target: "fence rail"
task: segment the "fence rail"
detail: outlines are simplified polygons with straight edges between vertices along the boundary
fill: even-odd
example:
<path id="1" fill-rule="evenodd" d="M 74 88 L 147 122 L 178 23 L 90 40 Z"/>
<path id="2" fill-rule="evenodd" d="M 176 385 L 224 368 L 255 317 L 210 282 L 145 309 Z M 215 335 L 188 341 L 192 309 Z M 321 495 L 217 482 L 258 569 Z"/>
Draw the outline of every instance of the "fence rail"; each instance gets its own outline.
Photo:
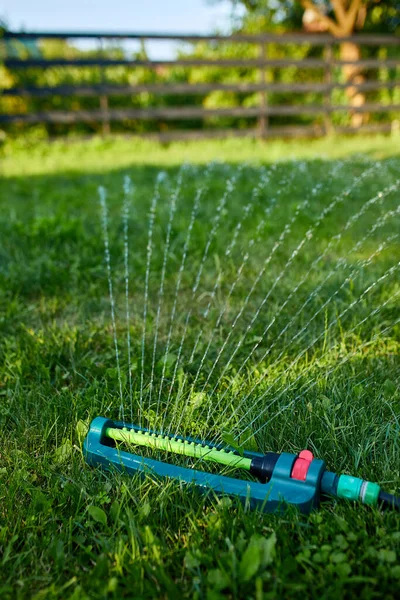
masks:
<path id="1" fill-rule="evenodd" d="M 190 42 L 207 41 L 217 41 L 237 43 L 243 42 L 256 44 L 263 43 L 287 44 L 292 43 L 319 45 L 325 45 L 333 43 L 354 42 L 366 46 L 381 46 L 398 45 L 399 40 L 396 36 L 379 34 L 358 34 L 354 36 L 335 38 L 330 35 L 322 34 L 293 33 L 277 34 L 256 34 L 220 35 L 210 35 L 167 33 L 143 33 L 121 32 L 91 32 L 87 31 L 61 32 L 21 32 L 5 31 L 2 39 L 36 40 L 41 39 L 89 39 L 128 40 L 162 40 Z"/>
<path id="2" fill-rule="evenodd" d="M 69 85 L 43 87 L 20 87 L 3 89 L 3 96 L 22 96 L 33 97 L 66 96 L 96 97 L 100 94 L 105 94 L 111 96 L 122 96 L 140 94 L 146 92 L 156 95 L 176 95 L 183 94 L 196 95 L 205 94 L 215 91 L 230 91 L 242 93 L 248 93 L 262 91 L 299 93 L 314 92 L 322 93 L 331 91 L 335 89 L 346 89 L 349 84 L 338 83 L 292 83 L 288 84 L 282 83 L 269 83 L 254 84 L 250 83 L 220 84 L 142 84 L 126 86 L 105 84 L 87 86 Z M 351 86 L 360 91 L 368 91 L 380 89 L 392 89 L 400 85 L 395 81 L 369 81 L 362 83 L 355 83 Z"/>
<path id="3" fill-rule="evenodd" d="M 201 120 L 207 124 L 211 118 L 255 119 L 257 124 L 253 129 L 232 130 L 204 129 L 196 131 L 172 131 L 159 133 L 161 138 L 219 137 L 225 135 L 248 135 L 265 137 L 275 135 L 321 135 L 333 129 L 332 114 L 349 112 L 353 114 L 400 113 L 400 104 L 389 100 L 386 104 L 374 101 L 365 101 L 357 105 L 335 104 L 331 96 L 337 90 L 351 91 L 358 94 L 380 90 L 392 91 L 400 85 L 400 54 L 386 58 L 364 58 L 357 60 L 347 60 L 334 55 L 333 49 L 344 43 L 351 43 L 361 47 L 374 47 L 400 48 L 400 39 L 394 36 L 376 35 L 362 35 L 340 38 L 317 34 L 292 34 L 236 35 L 235 36 L 90 32 L 16 32 L 6 31 L 0 39 L 6 46 L 14 42 L 35 42 L 48 39 L 75 40 L 126 40 L 149 41 L 161 40 L 194 43 L 201 41 L 236 44 L 255 44 L 260 50 L 257 58 L 214 59 L 210 58 L 179 58 L 175 60 L 160 60 L 117 58 L 104 58 L 106 50 L 102 46 L 102 56 L 74 58 L 63 57 L 47 59 L 40 56 L 15 57 L 6 54 L 3 63 L 10 73 L 33 70 L 96 67 L 102 71 L 104 82 L 99 84 L 56 85 L 52 86 L 17 85 L 0 90 L 0 98 L 28 98 L 77 97 L 99 98 L 99 108 L 84 110 L 38 110 L 34 112 L 5 111 L 0 116 L 0 124 L 57 124 L 72 125 L 76 123 L 100 124 L 104 133 L 109 133 L 111 123 L 120 122 L 128 124 L 131 131 L 139 121 L 176 121 Z M 135 85 L 120 85 L 107 83 L 104 72 L 113 67 L 132 69 L 166 70 L 177 67 L 207 67 L 253 69 L 258 71 L 258 82 L 190 83 L 139 83 Z M 130 98 L 146 93 L 156 96 L 203 96 L 216 91 L 244 94 L 259 94 L 259 104 L 255 106 L 243 106 L 207 108 L 200 106 L 174 106 L 147 108 L 132 108 Z M 323 56 L 298 59 L 269 57 L 268 44 L 283 46 L 306 44 L 324 49 Z M 309 126 L 274 126 L 270 124 L 270 117 L 301 117 L 305 115 L 317 117 L 323 115 L 323 126 L 316 121 Z M 279 72 L 287 68 L 294 69 L 300 80 L 287 83 L 267 77 L 266 73 Z M 341 126 L 336 129 L 347 132 L 356 129 L 387 131 L 391 127 L 388 121 L 355 128 Z M 353 67 L 359 76 L 346 82 L 334 80 L 335 71 Z M 296 94 L 321 94 L 321 103 L 293 103 Z M 321 70 L 321 81 L 300 81 L 309 70 Z M 110 107 L 110 98 L 127 96 L 127 108 Z M 286 103 L 273 104 L 269 101 L 271 94 L 287 95 Z M 378 80 L 377 75 L 382 69 L 395 71 L 395 77 Z M 368 70 L 373 71 L 372 79 L 366 79 L 362 74 Z"/>
<path id="4" fill-rule="evenodd" d="M 27 59 L 23 60 L 15 59 L 7 59 L 3 62 L 6 67 L 15 69 L 63 67 L 69 66 L 76 67 L 116 67 L 114 66 L 157 68 L 163 66 L 171 66 L 202 67 L 206 66 L 229 67 L 250 68 L 273 67 L 289 67 L 318 69 L 330 66 L 356 66 L 362 68 L 391 68 L 400 65 L 400 59 L 390 59 L 384 60 L 370 59 L 354 61 L 350 60 L 328 60 L 310 58 L 302 60 L 282 59 L 224 59 L 220 60 L 212 59 L 197 59 L 153 60 L 97 59 L 64 59 Z"/>
<path id="5" fill-rule="evenodd" d="M 108 109 L 108 117 L 110 121 L 117 121 L 129 119 L 144 120 L 162 119 L 167 120 L 189 120 L 198 118 L 217 117 L 248 117 L 271 116 L 300 115 L 329 114 L 335 112 L 344 112 L 349 109 L 345 106 L 304 105 L 300 106 L 281 105 L 262 108 L 258 107 L 243 107 L 206 109 L 194 107 L 172 108 L 126 109 Z M 31 123 L 58 123 L 69 124 L 83 122 L 100 121 L 102 117 L 102 110 L 93 110 L 91 111 L 76 111 L 72 112 L 62 111 L 52 111 L 34 114 L 18 115 L 0 115 L 0 123 L 12 122 Z M 369 103 L 355 108 L 357 112 L 363 113 L 374 112 L 389 112 L 400 109 L 400 105 L 382 105 Z"/>

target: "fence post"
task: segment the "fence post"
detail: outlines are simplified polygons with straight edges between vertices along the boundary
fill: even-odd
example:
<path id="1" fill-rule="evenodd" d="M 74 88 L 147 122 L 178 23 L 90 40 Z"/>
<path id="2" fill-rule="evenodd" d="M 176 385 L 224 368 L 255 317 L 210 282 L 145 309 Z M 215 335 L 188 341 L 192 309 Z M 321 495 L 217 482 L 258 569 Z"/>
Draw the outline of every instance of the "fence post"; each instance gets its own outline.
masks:
<path id="1" fill-rule="evenodd" d="M 100 107 L 102 115 L 101 114 L 102 126 L 102 134 L 105 136 L 109 134 L 110 134 L 110 127 L 109 110 L 108 97 L 105 95 L 101 95 L 100 98 Z"/>
<path id="2" fill-rule="evenodd" d="M 324 47 L 324 59 L 326 63 L 325 67 L 324 76 L 324 83 L 326 84 L 327 88 L 324 94 L 324 106 L 330 111 L 324 113 L 324 117 L 325 135 L 329 135 L 333 133 L 334 129 L 332 121 L 332 114 L 330 110 L 332 105 L 332 100 L 331 96 L 332 94 L 333 72 L 333 50 L 332 43 L 328 42 Z"/>
<path id="3" fill-rule="evenodd" d="M 108 100 L 108 96 L 106 94 L 102 94 L 99 98 L 100 108 L 101 113 L 102 133 L 103 136 L 106 136 L 110 134 L 109 104 Z M 107 83 L 106 78 L 104 74 L 104 68 L 100 66 L 101 78 L 101 82 L 103 85 Z M 100 45 L 100 50 L 102 55 L 104 54 L 104 50 L 103 39 L 101 38 L 99 39 Z"/>
<path id="4" fill-rule="evenodd" d="M 268 121 L 268 117 L 265 113 L 260 115 L 258 123 L 259 132 L 259 136 L 262 140 L 267 137 Z M 263 89 L 260 93 L 260 109 L 265 111 L 268 105 L 268 96 L 266 91 Z M 264 42 L 260 42 L 260 48 L 259 57 L 264 61 L 267 57 L 267 44 Z M 264 86 L 266 83 L 266 66 L 260 66 L 260 83 Z"/>

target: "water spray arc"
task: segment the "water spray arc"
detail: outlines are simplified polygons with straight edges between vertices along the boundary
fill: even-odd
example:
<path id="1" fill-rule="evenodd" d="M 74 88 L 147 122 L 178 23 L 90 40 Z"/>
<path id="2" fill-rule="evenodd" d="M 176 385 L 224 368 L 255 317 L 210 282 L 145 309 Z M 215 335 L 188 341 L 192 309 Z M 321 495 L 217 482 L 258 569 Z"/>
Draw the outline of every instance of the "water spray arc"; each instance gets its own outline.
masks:
<path id="1" fill-rule="evenodd" d="M 281 512 L 290 504 L 307 514 L 326 497 L 359 501 L 372 507 L 400 509 L 400 498 L 382 491 L 379 485 L 350 475 L 337 475 L 327 470 L 325 463 L 306 449 L 297 454 L 268 452 L 264 454 L 243 448 L 275 419 L 293 406 L 318 383 L 312 379 L 313 362 L 296 369 L 309 353 L 322 348 L 319 360 L 332 349 L 330 344 L 326 350 L 324 339 L 335 332 L 344 318 L 353 318 L 353 309 L 359 309 L 379 287 L 398 277 L 400 262 L 391 258 L 391 245 L 400 238 L 397 230 L 369 249 L 376 234 L 400 215 L 400 205 L 394 208 L 383 206 L 388 201 L 393 202 L 400 185 L 399 179 L 370 195 L 360 208 L 343 219 L 339 232 L 330 231 L 324 248 L 317 247 L 304 275 L 290 280 L 300 255 L 311 251 L 310 242 L 335 216 L 333 211 L 351 200 L 353 191 L 381 167 L 368 161 L 365 169 L 347 186 L 332 197 L 309 223 L 306 209 L 312 210 L 312 199 L 327 192 L 322 184 L 314 185 L 306 199 L 295 204 L 276 238 L 271 240 L 266 258 L 254 254 L 273 211 L 281 205 L 272 197 L 262 207 L 260 200 L 266 195 L 275 166 L 261 169 L 251 196 L 244 198 L 239 217 L 230 218 L 231 236 L 222 253 L 226 260 L 239 255 L 242 264 L 233 271 L 232 283 L 228 280 L 218 263 L 202 310 L 200 281 L 209 277 L 206 263 L 211 258 L 239 180 L 246 180 L 245 164 L 233 172 L 225 167 L 223 191 L 209 219 L 204 245 L 195 249 L 195 222 L 200 213 L 206 214 L 210 175 L 216 166 L 211 162 L 204 171 L 201 185 L 193 192 L 187 227 L 183 233 L 180 259 L 176 261 L 176 221 L 180 220 L 188 174 L 199 174 L 194 167 L 182 165 L 167 201 L 167 220 L 160 245 L 157 240 L 166 173 L 161 172 L 157 177 L 148 215 L 147 245 L 145 250 L 144 299 L 140 352 L 136 356 L 140 369 L 132 376 L 133 345 L 130 331 L 129 246 L 129 219 L 134 188 L 128 176 L 124 181 L 124 198 L 122 214 L 128 384 L 131 424 L 125 422 L 123 380 L 124 358 L 117 339 L 117 301 L 113 287 L 106 189 L 99 188 L 105 260 L 120 400 L 119 419 L 97 417 L 92 421 L 84 445 L 84 455 L 88 464 L 133 475 L 139 474 L 176 480 L 196 487 L 205 494 L 234 496 L 249 506 L 269 512 Z M 258 286 L 264 286 L 270 263 L 281 255 L 286 250 L 289 257 L 265 291 L 257 290 L 263 300 L 253 299 L 255 311 L 229 345 Z M 368 210 L 380 211 L 371 227 L 365 230 L 336 262 L 332 258 L 352 234 L 351 228 L 360 222 Z M 179 308 L 186 266 L 194 256 L 199 263 L 189 290 L 187 313 Z M 395 286 L 393 293 L 343 334 L 342 341 L 398 298 L 400 293 Z M 282 289 L 285 274 L 292 285 L 271 316 L 266 312 L 275 289 Z M 197 395 L 208 397 L 197 409 L 194 437 L 180 435 L 190 430 L 191 394 Z M 241 243 L 244 224 L 254 216 L 256 208 L 262 213 L 252 237 Z M 188 363 L 184 347 L 194 314 L 198 328 Z M 284 248 L 291 240 L 291 231 L 304 217 L 306 225 L 294 250 Z M 178 266 L 172 295 L 166 287 L 171 255 Z M 299 327 L 290 337 L 293 356 L 285 360 L 288 343 L 272 354 L 279 341 L 284 341 L 297 322 Z M 305 167 L 300 163 L 279 181 L 291 186 Z M 161 272 L 157 291 L 153 291 L 154 267 L 161 247 Z M 212 308 L 220 302 L 219 309 L 208 338 L 204 339 L 206 320 L 211 321 Z M 341 307 L 338 301 L 355 282 L 358 292 Z M 261 336 L 245 342 L 249 332 L 265 318 Z M 338 303 L 334 317 L 325 318 L 323 331 L 317 329 L 327 308 Z M 307 292 L 306 283 L 323 267 L 327 267 L 311 291 Z M 167 313 L 165 335 L 162 327 L 165 299 L 170 299 L 172 307 Z M 252 347 L 227 379 L 232 366 L 249 343 Z M 350 353 L 327 371 L 327 377 L 352 357 Z M 377 258 L 381 256 L 386 267 L 376 275 L 373 268 Z M 177 354 L 173 368 L 166 370 L 170 349 Z M 227 331 L 219 348 L 214 347 L 225 326 Z M 233 300 L 241 291 L 239 282 L 246 291 L 236 305 Z M 180 317 L 180 339 L 172 338 Z M 398 318 L 381 330 L 381 334 L 398 324 Z M 281 325 L 278 318 L 285 310 L 289 319 Z M 259 347 L 267 338 L 268 344 L 260 359 Z M 332 176 L 344 167 L 339 161 L 332 170 Z M 315 303 L 318 307 L 303 316 L 305 309 Z M 190 392 L 181 396 L 182 380 Z M 183 372 L 183 365 L 193 365 L 192 372 Z M 156 297 L 156 311 L 151 311 L 152 296 Z M 255 273 L 247 283 L 253 264 L 254 259 Z M 281 204 L 284 197 L 280 188 L 277 195 Z M 268 356 L 268 369 L 261 368 Z M 276 367 L 272 384 L 269 374 Z M 138 417 L 133 409 L 137 398 Z M 145 381 L 145 363 L 149 379 Z M 212 415 L 217 411 L 220 423 Z"/>

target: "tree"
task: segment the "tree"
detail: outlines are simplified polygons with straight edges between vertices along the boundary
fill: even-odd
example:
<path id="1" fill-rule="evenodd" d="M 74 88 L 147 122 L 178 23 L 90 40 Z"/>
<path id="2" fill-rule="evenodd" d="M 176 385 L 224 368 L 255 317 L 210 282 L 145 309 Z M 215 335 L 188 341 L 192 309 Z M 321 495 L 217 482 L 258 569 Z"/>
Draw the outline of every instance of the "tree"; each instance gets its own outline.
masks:
<path id="1" fill-rule="evenodd" d="M 367 13 L 367 3 L 363 0 L 331 0 L 329 8 L 326 2 L 321 3 L 311 0 L 300 0 L 304 10 L 303 23 L 307 30 L 307 17 L 311 26 L 314 22 L 318 26 L 320 31 L 327 31 L 336 37 L 346 37 L 352 35 L 356 29 L 360 29 L 364 26 Z M 352 107 L 362 106 L 365 102 L 365 95 L 359 91 L 357 84 L 361 84 L 364 80 L 364 75 L 357 65 L 349 64 L 343 66 L 343 72 L 346 83 L 351 83 L 355 85 L 346 88 L 346 92 Z M 342 42 L 340 48 L 342 61 L 356 61 L 360 59 L 360 47 L 352 42 Z M 352 125 L 356 127 L 361 125 L 367 116 L 361 113 L 353 113 L 352 118 Z"/>
<path id="2" fill-rule="evenodd" d="M 350 37 L 354 32 L 365 28 L 370 31 L 392 32 L 400 25 L 400 0 L 297 0 L 293 1 L 285 0 L 231 0 L 234 5 L 240 4 L 245 7 L 248 15 L 263 17 L 267 22 L 279 25 L 292 30 L 302 27 L 308 31 L 320 32 L 325 31 L 336 37 Z M 365 97 L 356 86 L 364 81 L 364 76 L 360 69 L 354 64 L 343 65 L 343 73 L 346 83 L 355 84 L 347 88 L 346 92 L 349 98 L 351 106 L 356 107 L 362 105 L 365 101 Z M 352 42 L 341 42 L 340 47 L 340 58 L 344 61 L 350 61 L 354 62 L 360 59 L 360 47 Z M 357 126 L 361 124 L 365 115 L 355 113 L 352 118 L 352 125 Z"/>
<path id="3" fill-rule="evenodd" d="M 400 25 L 400 0 L 269 0 L 230 0 L 234 6 L 242 5 L 246 10 L 247 14 L 265 16 L 268 22 L 280 24 L 291 29 L 298 29 L 301 25 L 301 18 L 307 10 L 314 13 L 314 18 L 323 24 L 324 28 L 335 36 L 340 37 L 351 35 L 354 31 L 364 29 L 377 32 L 394 32 Z"/>

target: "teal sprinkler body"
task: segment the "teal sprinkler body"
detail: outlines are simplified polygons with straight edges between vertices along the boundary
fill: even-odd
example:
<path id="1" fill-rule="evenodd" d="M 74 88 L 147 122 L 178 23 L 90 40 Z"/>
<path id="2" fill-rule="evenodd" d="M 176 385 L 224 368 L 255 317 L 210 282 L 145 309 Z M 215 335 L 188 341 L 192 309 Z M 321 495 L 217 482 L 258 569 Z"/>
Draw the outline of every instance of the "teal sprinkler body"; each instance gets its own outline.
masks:
<path id="1" fill-rule="evenodd" d="M 283 453 L 279 454 L 270 452 L 263 454 L 245 450 L 241 456 L 236 450 L 189 438 L 161 434 L 133 425 L 127 425 L 97 416 L 92 422 L 84 444 L 84 454 L 88 464 L 133 475 L 139 473 L 174 479 L 194 485 L 203 492 L 237 497 L 243 502 L 267 512 L 282 512 L 287 504 L 295 506 L 304 514 L 319 506 L 321 496 L 345 498 L 372 506 L 379 506 L 400 509 L 400 498 L 382 491 L 378 484 L 347 475 L 337 475 L 326 470 L 325 462 L 315 458 L 309 450 L 304 450 L 298 455 Z M 237 469 L 244 469 L 257 478 L 259 482 L 230 477 L 179 466 L 128 452 L 120 448 L 121 443 L 136 447 L 141 446 L 221 464 Z"/>

